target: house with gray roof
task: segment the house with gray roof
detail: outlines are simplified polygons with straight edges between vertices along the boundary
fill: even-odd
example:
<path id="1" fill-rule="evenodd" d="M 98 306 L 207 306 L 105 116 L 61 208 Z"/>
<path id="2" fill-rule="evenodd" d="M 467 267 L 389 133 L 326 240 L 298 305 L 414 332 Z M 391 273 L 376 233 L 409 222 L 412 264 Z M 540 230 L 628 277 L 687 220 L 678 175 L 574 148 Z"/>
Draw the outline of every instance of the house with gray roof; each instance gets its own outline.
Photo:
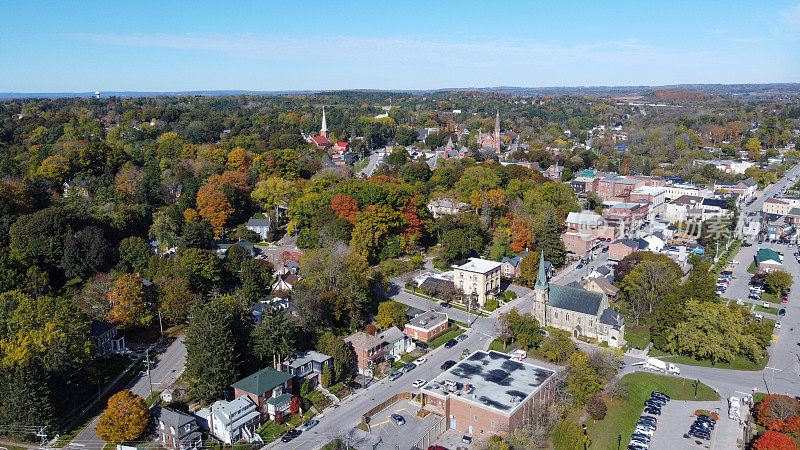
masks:
<path id="1" fill-rule="evenodd" d="M 151 410 L 151 416 L 154 421 L 157 432 L 160 445 L 164 447 L 181 450 L 198 449 L 202 447 L 202 434 L 196 417 L 187 413 L 166 407 L 155 406 Z"/>
<path id="2" fill-rule="evenodd" d="M 609 346 L 617 348 L 623 347 L 625 343 L 624 335 L 625 331 L 624 321 L 621 315 L 610 307 L 609 296 L 604 292 L 595 292 L 585 289 L 579 284 L 562 286 L 549 283 L 544 267 L 543 255 L 540 259 L 540 269 L 534 287 L 534 304 L 532 314 L 542 326 L 549 326 L 565 330 L 571 333 L 574 338 L 583 337 L 607 342 Z"/>
<path id="3" fill-rule="evenodd" d="M 247 221 L 246 226 L 247 229 L 254 232 L 260 236 L 262 240 L 267 240 L 270 233 L 274 228 L 274 223 L 271 219 L 267 218 L 261 219 L 252 218 Z"/>
<path id="4" fill-rule="evenodd" d="M 333 357 L 314 350 L 307 351 L 295 352 L 278 365 L 278 369 L 291 374 L 295 377 L 295 382 L 301 384 L 308 380 L 314 385 L 321 381 L 321 376 L 326 366 L 332 371 L 333 369 Z"/>
<path id="5" fill-rule="evenodd" d="M 261 416 L 255 403 L 248 396 L 242 396 L 231 401 L 221 400 L 215 402 L 208 407 L 197 411 L 201 428 L 223 443 L 229 445 L 239 442 L 261 442 L 261 438 L 256 432 L 261 422 Z"/>

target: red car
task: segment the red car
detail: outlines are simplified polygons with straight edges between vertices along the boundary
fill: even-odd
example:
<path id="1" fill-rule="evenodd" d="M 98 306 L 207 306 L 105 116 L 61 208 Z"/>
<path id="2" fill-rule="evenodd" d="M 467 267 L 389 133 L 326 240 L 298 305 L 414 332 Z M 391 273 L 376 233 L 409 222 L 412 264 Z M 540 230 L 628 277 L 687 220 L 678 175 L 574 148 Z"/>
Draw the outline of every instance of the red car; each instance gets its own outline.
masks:
<path id="1" fill-rule="evenodd" d="M 437 446 L 430 446 L 426 449 L 429 450 L 447 450 L 445 447 L 436 445 Z"/>

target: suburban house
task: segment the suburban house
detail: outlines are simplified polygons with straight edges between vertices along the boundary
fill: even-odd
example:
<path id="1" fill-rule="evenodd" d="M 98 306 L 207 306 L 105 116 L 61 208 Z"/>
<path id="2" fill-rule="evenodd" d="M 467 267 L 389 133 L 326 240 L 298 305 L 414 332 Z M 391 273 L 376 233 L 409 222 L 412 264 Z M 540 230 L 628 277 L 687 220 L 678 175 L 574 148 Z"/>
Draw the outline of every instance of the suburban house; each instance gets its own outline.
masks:
<path id="1" fill-rule="evenodd" d="M 383 344 L 388 356 L 398 360 L 404 353 L 414 350 L 415 346 L 412 339 L 395 326 L 392 326 L 378 333 L 377 337 L 382 340 Z"/>
<path id="2" fill-rule="evenodd" d="M 503 257 L 501 261 L 501 276 L 508 278 L 518 278 L 521 274 L 521 262 L 524 257 L 528 255 L 528 251 L 526 251 L 513 257 Z"/>
<path id="3" fill-rule="evenodd" d="M 382 362 L 387 352 L 383 345 L 384 341 L 376 336 L 372 336 L 363 332 L 357 332 L 343 339 L 352 349 L 354 354 L 353 362 L 359 374 L 368 375 L 372 373 L 372 367 Z"/>
<path id="4" fill-rule="evenodd" d="M 580 286 L 566 286 L 550 284 L 544 270 L 544 261 L 542 256 L 540 263 L 540 269 L 534 287 L 534 301 L 532 314 L 542 326 L 550 326 L 568 331 L 576 338 L 581 336 L 596 339 L 601 342 L 607 342 L 610 347 L 621 348 L 626 344 L 624 336 L 625 330 L 624 319 L 622 315 L 611 308 L 608 297 L 605 293 L 586 290 Z"/>
<path id="5" fill-rule="evenodd" d="M 253 442 L 261 442 L 260 436 L 256 432 L 261 422 L 261 416 L 255 403 L 247 396 L 242 396 L 230 401 L 220 400 L 214 403 L 207 408 L 202 409 L 197 412 L 202 428 L 211 435 L 218 439 L 224 444 L 231 445 L 240 441 Z"/>
<path id="6" fill-rule="evenodd" d="M 274 224 L 272 220 L 268 218 L 260 219 L 252 218 L 247 221 L 246 226 L 247 229 L 254 232 L 260 236 L 262 240 L 267 240 L 270 233 L 274 229 Z"/>
<path id="7" fill-rule="evenodd" d="M 254 403 L 261 415 L 262 420 L 281 418 L 288 409 L 292 394 L 292 379 L 294 378 L 291 374 L 277 370 L 271 367 L 267 367 L 233 384 L 235 398 L 246 396 Z"/>
<path id="8" fill-rule="evenodd" d="M 581 282 L 583 288 L 589 291 L 605 294 L 611 301 L 619 294 L 619 288 L 614 285 L 604 277 L 600 277 L 595 277 L 587 278 Z"/>
<path id="9" fill-rule="evenodd" d="M 192 415 L 171 408 L 155 406 L 150 411 L 151 417 L 154 421 L 158 436 L 158 440 L 163 447 L 180 450 L 189 449 L 198 449 L 202 447 L 202 434 L 196 417 Z"/>
<path id="10" fill-rule="evenodd" d="M 783 256 L 779 253 L 771 249 L 765 248 L 760 248 L 755 255 L 755 261 L 758 268 L 767 272 L 775 270 L 781 270 L 783 266 L 782 265 Z"/>
<path id="11" fill-rule="evenodd" d="M 493 351 L 475 351 L 424 385 L 420 391 L 423 408 L 433 411 L 445 418 L 447 428 L 463 434 L 486 437 L 533 425 L 538 415 L 554 402 L 556 387 L 556 372 L 522 361 L 514 360 L 511 355 Z"/>
<path id="12" fill-rule="evenodd" d="M 471 296 L 480 306 L 484 306 L 488 299 L 493 299 L 499 293 L 500 285 L 500 271 L 501 263 L 496 262 L 479 258 L 469 258 L 468 262 L 459 266 L 453 266 L 454 272 L 454 285 L 456 289 L 464 294 L 464 298 L 465 304 Z"/>
<path id="13" fill-rule="evenodd" d="M 278 275 L 276 282 L 272 286 L 272 291 L 285 291 L 287 292 L 292 290 L 295 283 L 296 283 L 300 277 L 290 272 L 288 273 Z"/>
<path id="14" fill-rule="evenodd" d="M 468 210 L 469 206 L 468 204 L 454 199 L 446 198 L 441 198 L 443 199 L 431 200 L 426 207 L 432 213 L 434 220 L 443 215 L 456 215 L 463 211 Z"/>
<path id="15" fill-rule="evenodd" d="M 290 273 L 294 275 L 298 275 L 300 267 L 296 261 L 292 260 L 285 261 L 278 269 L 277 272 L 280 275 L 284 275 Z"/>
<path id="16" fill-rule="evenodd" d="M 126 349 L 124 336 L 118 336 L 117 331 L 118 324 L 102 321 L 92 321 L 90 325 L 90 340 L 97 348 L 98 356 L 102 357 L 106 357 L 113 353 L 121 353 Z"/>
<path id="17" fill-rule="evenodd" d="M 251 257 L 255 256 L 257 252 L 254 244 L 246 240 L 238 240 L 240 241 L 229 243 L 216 243 L 212 244 L 212 250 L 218 255 L 220 259 L 224 259 L 227 256 L 227 252 L 232 246 L 237 245 L 241 247 L 250 254 Z"/>
<path id="18" fill-rule="evenodd" d="M 323 353 L 313 350 L 300 352 L 295 352 L 285 360 L 278 364 L 278 369 L 289 373 L 295 377 L 295 383 L 301 385 L 308 379 L 313 386 L 321 381 L 321 376 L 326 366 L 332 371 L 333 369 L 333 358 Z"/>

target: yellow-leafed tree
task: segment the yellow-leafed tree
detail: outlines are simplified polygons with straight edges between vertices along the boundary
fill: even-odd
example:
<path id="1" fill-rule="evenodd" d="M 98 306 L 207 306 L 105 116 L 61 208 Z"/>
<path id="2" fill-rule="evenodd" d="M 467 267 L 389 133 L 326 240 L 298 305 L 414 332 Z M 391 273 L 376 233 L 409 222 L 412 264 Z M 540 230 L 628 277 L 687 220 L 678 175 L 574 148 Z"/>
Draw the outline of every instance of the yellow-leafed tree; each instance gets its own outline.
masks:
<path id="1" fill-rule="evenodd" d="M 125 388 L 108 399 L 108 407 L 101 416 L 96 428 L 99 437 L 108 443 L 119 443 L 133 440 L 141 436 L 147 425 L 149 418 L 149 412 L 144 400 Z"/>
<path id="2" fill-rule="evenodd" d="M 128 328 L 141 325 L 144 326 L 148 325 L 152 319 L 152 314 L 145 302 L 145 295 L 142 280 L 136 275 L 130 274 L 126 274 L 115 281 L 112 291 L 108 295 L 110 307 L 108 315 L 109 321 L 120 324 L 122 328 Z"/>

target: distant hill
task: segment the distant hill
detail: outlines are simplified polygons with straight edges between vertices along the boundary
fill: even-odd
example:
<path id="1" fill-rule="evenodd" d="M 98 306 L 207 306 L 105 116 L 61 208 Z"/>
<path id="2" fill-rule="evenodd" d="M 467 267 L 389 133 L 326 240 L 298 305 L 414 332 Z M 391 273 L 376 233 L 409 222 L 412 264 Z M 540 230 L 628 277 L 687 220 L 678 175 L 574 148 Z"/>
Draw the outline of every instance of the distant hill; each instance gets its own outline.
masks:
<path id="1" fill-rule="evenodd" d="M 658 100 L 672 102 L 689 102 L 705 100 L 713 96 L 696 90 L 674 89 L 660 89 L 651 92 L 646 96 Z"/>
<path id="2" fill-rule="evenodd" d="M 366 89 L 349 91 L 413 93 L 421 94 L 438 92 L 459 91 L 492 92 L 524 96 L 547 95 L 628 96 L 648 96 L 665 101 L 690 101 L 703 100 L 702 95 L 725 96 L 767 96 L 800 95 L 800 83 L 769 83 L 766 84 L 688 84 L 657 86 L 588 86 L 556 87 L 514 87 L 510 86 L 484 87 L 450 88 L 422 90 L 392 89 L 380 90 Z M 274 91 L 234 90 L 202 90 L 193 91 L 101 91 L 101 97 L 142 97 L 191 95 L 196 96 L 267 95 L 301 95 L 338 92 L 338 90 L 278 90 Z M 0 98 L 88 98 L 94 96 L 94 92 L 32 93 L 0 92 Z"/>

